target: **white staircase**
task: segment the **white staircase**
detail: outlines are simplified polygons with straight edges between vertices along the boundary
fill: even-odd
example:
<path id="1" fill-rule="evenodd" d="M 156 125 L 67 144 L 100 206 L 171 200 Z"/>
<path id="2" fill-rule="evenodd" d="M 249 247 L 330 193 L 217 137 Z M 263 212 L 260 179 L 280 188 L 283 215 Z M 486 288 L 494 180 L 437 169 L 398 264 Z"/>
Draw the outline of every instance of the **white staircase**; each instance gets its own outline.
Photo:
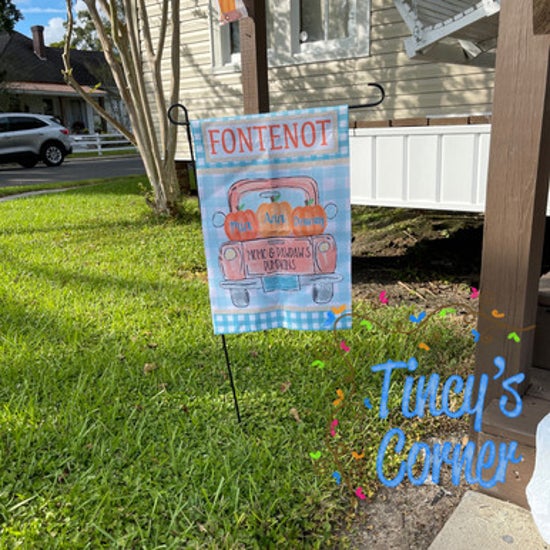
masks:
<path id="1" fill-rule="evenodd" d="M 394 0 L 394 4 L 411 32 L 411 36 L 405 39 L 405 47 L 408 57 L 415 58 L 421 56 L 448 62 L 472 64 L 483 66 L 494 66 L 494 51 L 498 29 L 498 17 L 500 9 L 500 0 Z"/>

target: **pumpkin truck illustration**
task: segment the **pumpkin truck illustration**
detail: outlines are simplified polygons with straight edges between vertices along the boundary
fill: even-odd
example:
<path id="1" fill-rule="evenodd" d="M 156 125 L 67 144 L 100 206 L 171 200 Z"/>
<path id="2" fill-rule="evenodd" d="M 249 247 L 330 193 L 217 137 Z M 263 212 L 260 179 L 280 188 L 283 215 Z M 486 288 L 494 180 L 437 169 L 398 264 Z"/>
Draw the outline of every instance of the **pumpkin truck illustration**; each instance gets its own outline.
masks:
<path id="1" fill-rule="evenodd" d="M 337 246 L 333 236 L 325 232 L 328 220 L 337 216 L 337 206 L 331 202 L 324 207 L 319 204 L 318 182 L 306 176 L 271 179 L 245 179 L 232 184 L 228 191 L 229 214 L 218 212 L 212 217 L 215 227 L 223 227 L 229 241 L 221 244 L 219 251 L 219 263 L 223 278 L 221 286 L 229 291 L 234 307 L 245 308 L 250 305 L 250 290 L 262 290 L 267 293 L 277 290 L 296 291 L 307 285 L 312 286 L 312 300 L 318 304 L 325 304 L 333 300 L 334 284 L 343 278 L 335 272 L 337 260 Z"/>

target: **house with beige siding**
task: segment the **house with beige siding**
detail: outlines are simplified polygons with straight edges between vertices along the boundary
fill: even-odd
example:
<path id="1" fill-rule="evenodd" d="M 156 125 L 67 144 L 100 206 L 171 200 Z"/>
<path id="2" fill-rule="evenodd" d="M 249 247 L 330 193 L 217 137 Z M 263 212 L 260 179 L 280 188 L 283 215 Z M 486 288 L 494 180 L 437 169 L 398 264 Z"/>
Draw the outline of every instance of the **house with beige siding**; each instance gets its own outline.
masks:
<path id="1" fill-rule="evenodd" d="M 350 110 L 350 123 L 352 146 L 352 179 L 360 175 L 360 186 L 370 192 L 358 192 L 352 180 L 352 200 L 360 203 L 398 205 L 411 201 L 420 207 L 432 207 L 434 201 L 448 200 L 447 208 L 473 210 L 483 209 L 486 162 L 489 140 L 496 40 L 500 2 L 495 0 L 266 0 L 269 99 L 271 111 L 340 104 L 352 106 L 378 99 L 378 92 L 368 83 L 377 82 L 385 88 L 385 100 L 378 107 Z M 187 107 L 191 119 L 239 114 L 243 112 L 239 23 L 220 25 L 218 2 L 214 0 L 195 0 L 182 3 L 181 16 L 182 53 L 180 102 Z M 454 168 L 466 163 L 469 172 L 466 192 L 445 191 L 445 173 L 455 185 Z M 432 165 L 411 166 L 409 159 L 426 154 Z M 384 175 L 384 189 L 391 188 L 391 197 L 383 197 L 377 188 L 382 171 Z M 178 158 L 188 158 L 183 131 Z M 406 187 L 420 178 L 422 187 L 409 192 Z M 472 123 L 485 123 L 482 130 L 468 131 Z M 148 0 L 151 15 L 161 0 Z M 168 60 L 164 66 L 164 73 L 169 80 L 171 69 Z M 465 147 L 464 158 L 456 156 L 457 148 Z M 354 151 L 363 164 L 353 163 Z M 379 174 L 373 173 L 370 166 L 377 166 Z M 369 166 L 364 168 L 367 149 Z"/>
<path id="2" fill-rule="evenodd" d="M 449 43 L 469 36 L 467 27 L 462 34 L 456 25 L 457 15 L 488 2 L 476 0 L 437 1 L 414 0 L 267 0 L 267 29 L 270 107 L 272 111 L 332 104 L 354 105 L 365 102 L 373 92 L 366 85 L 370 82 L 379 82 L 386 89 L 386 99 L 379 108 L 355 112 L 353 118 L 379 121 L 411 118 L 474 115 L 491 113 L 493 69 L 472 63 L 465 48 L 456 47 L 453 54 L 438 58 L 429 56 L 430 43 L 423 51 L 414 50 L 415 44 L 406 50 L 407 41 L 419 33 L 420 25 L 444 28 L 446 20 L 454 21 L 453 36 L 439 35 Z M 238 23 L 219 25 L 217 0 L 196 0 L 182 3 L 182 37 L 181 100 L 188 108 L 193 118 L 229 115 L 242 112 L 242 98 Z M 481 16 L 476 23 L 487 26 L 496 38 L 496 24 L 487 16 Z M 417 20 L 404 18 L 409 7 L 412 13 L 416 7 Z M 160 4 L 157 0 L 149 0 L 149 5 Z M 498 11 L 498 1 L 490 4 Z M 411 21 L 417 28 L 410 30 Z"/>

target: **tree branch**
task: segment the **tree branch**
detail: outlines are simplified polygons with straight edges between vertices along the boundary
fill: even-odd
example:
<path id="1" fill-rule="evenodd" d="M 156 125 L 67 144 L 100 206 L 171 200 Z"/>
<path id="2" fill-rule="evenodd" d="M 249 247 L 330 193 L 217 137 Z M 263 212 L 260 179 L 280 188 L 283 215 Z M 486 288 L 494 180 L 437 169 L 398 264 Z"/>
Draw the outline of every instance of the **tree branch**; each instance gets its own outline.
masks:
<path id="1" fill-rule="evenodd" d="M 158 0 L 158 6 L 161 11 L 159 32 L 152 31 L 148 17 L 147 3 L 143 0 L 84 0 L 95 28 L 107 62 L 128 113 L 132 127 L 131 139 L 127 134 L 128 130 L 122 127 L 74 80 L 70 64 L 70 39 L 74 24 L 71 8 L 71 0 L 66 0 L 68 9 L 68 37 L 64 54 L 65 78 L 95 110 L 137 145 L 150 181 L 155 193 L 155 207 L 158 212 L 175 214 L 180 196 L 174 162 L 177 140 L 177 126 L 169 124 L 166 114 L 167 101 L 177 104 L 179 93 L 180 67 L 180 0 Z M 162 65 L 166 62 L 165 51 L 168 33 L 171 32 L 170 52 L 172 68 L 169 95 L 164 94 L 167 84 L 162 80 Z M 103 22 L 108 16 L 111 29 Z M 157 117 L 152 116 L 157 110 Z"/>
<path id="2" fill-rule="evenodd" d="M 64 67 L 63 75 L 65 80 L 82 98 L 89 105 L 103 118 L 110 124 L 126 137 L 129 141 L 135 145 L 136 141 L 134 135 L 123 125 L 106 111 L 99 103 L 95 101 L 89 93 L 76 81 L 72 75 L 72 69 L 70 61 L 70 47 L 74 25 L 74 20 L 72 10 L 71 0 L 67 0 L 67 14 L 68 18 L 65 39 L 64 50 L 62 56 Z"/>

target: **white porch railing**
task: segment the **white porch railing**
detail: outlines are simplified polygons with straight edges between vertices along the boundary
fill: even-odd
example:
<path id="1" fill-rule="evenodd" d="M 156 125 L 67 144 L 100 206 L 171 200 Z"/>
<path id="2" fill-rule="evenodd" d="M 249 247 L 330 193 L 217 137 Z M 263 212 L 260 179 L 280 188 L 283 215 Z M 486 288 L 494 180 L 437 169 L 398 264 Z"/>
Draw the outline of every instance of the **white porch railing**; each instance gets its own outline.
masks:
<path id="1" fill-rule="evenodd" d="M 405 127 L 350 129 L 351 185 L 352 204 L 427 209 L 484 212 L 490 138 L 490 124 L 476 125 Z"/>
<path id="2" fill-rule="evenodd" d="M 454 125 L 406 127 L 360 128 L 350 130 L 351 204 L 426 209 L 464 211 L 483 213 L 485 208 L 491 126 L 487 124 Z M 550 217 L 550 195 L 546 214 Z"/>
<path id="3" fill-rule="evenodd" d="M 73 152 L 95 152 L 99 157 L 108 151 L 127 151 L 132 152 L 137 149 L 121 134 L 80 134 L 78 135 L 71 135 L 71 139 L 73 146 Z"/>

